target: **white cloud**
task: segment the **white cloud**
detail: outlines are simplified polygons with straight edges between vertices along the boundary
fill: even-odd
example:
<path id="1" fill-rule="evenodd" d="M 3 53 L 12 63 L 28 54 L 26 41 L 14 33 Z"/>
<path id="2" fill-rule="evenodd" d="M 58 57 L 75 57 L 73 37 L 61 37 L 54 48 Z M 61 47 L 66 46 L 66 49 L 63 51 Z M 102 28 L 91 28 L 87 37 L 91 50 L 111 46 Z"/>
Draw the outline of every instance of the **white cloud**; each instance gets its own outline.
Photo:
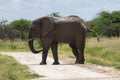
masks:
<path id="1" fill-rule="evenodd" d="M 11 0 L 11 3 L 14 5 L 19 5 L 21 0 Z"/>
<path id="2" fill-rule="evenodd" d="M 106 10 L 110 11 L 115 10 L 119 10 L 120 8 L 120 4 L 119 6 L 120 0 L 0 0 L 0 18 L 2 17 L 6 17 L 6 19 L 11 20 L 22 18 L 30 19 L 34 19 L 39 17 L 42 16 L 49 14 L 52 12 L 60 12 L 60 14 L 64 16 L 74 14 L 82 17 L 83 19 L 88 20 L 92 19 L 96 14 L 102 10 Z"/>

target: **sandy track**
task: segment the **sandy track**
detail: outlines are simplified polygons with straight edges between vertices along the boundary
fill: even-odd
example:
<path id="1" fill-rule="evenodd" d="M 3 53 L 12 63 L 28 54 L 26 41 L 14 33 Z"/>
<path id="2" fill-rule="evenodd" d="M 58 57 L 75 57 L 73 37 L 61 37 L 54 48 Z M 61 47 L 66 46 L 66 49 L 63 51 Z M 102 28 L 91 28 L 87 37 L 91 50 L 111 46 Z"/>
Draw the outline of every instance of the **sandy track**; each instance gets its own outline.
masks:
<path id="1" fill-rule="evenodd" d="M 28 52 L 1 52 L 1 54 L 3 54 L 8 55 L 13 57 L 19 62 L 22 64 L 27 65 L 30 69 L 30 70 L 35 72 L 41 75 L 47 76 L 42 78 L 36 79 L 34 80 L 44 80 L 42 79 L 50 80 L 48 79 L 54 80 L 52 79 L 57 80 L 55 79 L 60 80 L 64 79 L 71 80 L 120 80 L 120 75 L 115 72 L 115 75 L 108 73 L 109 74 L 102 72 L 96 70 L 98 69 L 92 69 L 93 67 L 95 68 L 97 67 L 91 65 L 90 64 L 88 68 L 88 65 L 86 66 L 81 65 L 69 64 L 63 62 L 59 62 L 62 64 L 58 65 L 50 65 L 53 63 L 53 59 L 49 57 L 47 59 L 47 65 L 39 65 L 39 64 L 41 60 L 41 54 L 35 54 Z M 92 66 L 92 68 L 90 68 L 90 66 Z"/>

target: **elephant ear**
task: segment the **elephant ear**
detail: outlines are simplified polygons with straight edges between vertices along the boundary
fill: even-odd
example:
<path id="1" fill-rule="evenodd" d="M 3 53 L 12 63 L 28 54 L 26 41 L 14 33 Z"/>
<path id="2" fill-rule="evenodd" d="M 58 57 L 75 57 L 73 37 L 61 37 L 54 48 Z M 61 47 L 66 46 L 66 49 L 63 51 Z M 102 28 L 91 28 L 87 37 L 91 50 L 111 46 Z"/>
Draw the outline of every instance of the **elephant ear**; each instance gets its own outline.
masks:
<path id="1" fill-rule="evenodd" d="M 44 17 L 42 23 L 42 36 L 47 36 L 54 28 L 54 19 L 51 17 Z"/>

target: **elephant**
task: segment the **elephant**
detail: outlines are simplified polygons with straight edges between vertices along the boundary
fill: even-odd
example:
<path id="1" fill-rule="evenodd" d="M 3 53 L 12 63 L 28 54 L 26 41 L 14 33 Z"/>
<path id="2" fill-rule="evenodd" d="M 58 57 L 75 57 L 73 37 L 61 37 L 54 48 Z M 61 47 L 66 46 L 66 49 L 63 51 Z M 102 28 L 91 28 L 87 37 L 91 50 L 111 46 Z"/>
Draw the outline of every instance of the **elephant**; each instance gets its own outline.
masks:
<path id="1" fill-rule="evenodd" d="M 62 17 L 54 17 L 46 16 L 33 20 L 31 25 L 29 33 L 28 40 L 29 47 L 32 52 L 36 54 L 37 53 L 41 52 L 42 50 L 42 60 L 40 64 L 40 65 L 44 65 L 47 64 L 46 61 L 48 53 L 49 48 L 51 47 L 52 52 L 54 60 L 53 64 L 56 65 L 60 64 L 58 60 L 58 51 L 57 46 L 58 48 L 58 42 L 68 43 L 76 59 L 75 64 L 84 64 L 85 59 L 84 58 L 84 52 L 86 37 L 86 33 L 89 32 L 94 32 L 97 36 L 98 37 L 97 33 L 95 31 L 88 29 L 84 21 L 80 17 L 75 15 L 70 15 L 72 16 Z M 42 40 L 43 49 L 39 50 L 35 50 L 34 45 L 33 45 L 35 37 L 36 38 L 40 38 L 40 40 Z"/>

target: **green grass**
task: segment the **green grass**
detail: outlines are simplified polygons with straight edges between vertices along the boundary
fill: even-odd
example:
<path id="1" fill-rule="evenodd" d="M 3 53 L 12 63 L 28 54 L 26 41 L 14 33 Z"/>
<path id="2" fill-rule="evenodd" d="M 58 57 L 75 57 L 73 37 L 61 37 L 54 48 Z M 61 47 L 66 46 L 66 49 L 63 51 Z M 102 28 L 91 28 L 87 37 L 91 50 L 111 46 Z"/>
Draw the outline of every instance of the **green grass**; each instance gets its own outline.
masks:
<path id="1" fill-rule="evenodd" d="M 92 38 L 91 40 L 90 38 L 86 45 L 85 53 L 86 61 L 87 62 L 95 64 L 99 64 L 100 65 L 114 67 L 118 69 L 120 69 L 120 40 L 115 38 L 111 39 L 102 38 L 100 43 L 96 42 L 95 39 Z"/>
<path id="2" fill-rule="evenodd" d="M 90 63 L 97 64 L 105 66 L 108 66 L 116 68 L 120 70 L 120 39 L 115 38 L 109 39 L 105 38 L 101 38 L 101 40 L 99 44 L 96 39 L 96 38 L 89 38 L 86 40 L 85 55 L 86 63 Z M 30 51 L 28 45 L 27 41 L 23 41 L 19 40 L 12 42 L 8 40 L 6 41 L 0 41 L 0 51 L 3 52 L 8 51 L 6 52 L 10 51 L 14 52 L 15 51 L 25 51 L 23 52 L 27 51 Z M 59 53 L 59 58 L 64 61 L 67 62 L 73 62 L 75 61 L 75 57 L 73 55 L 71 50 L 67 44 L 62 44 L 58 46 L 60 47 L 58 49 Z M 36 41 L 35 40 L 35 44 L 34 44 L 36 49 L 40 49 L 39 48 L 40 45 L 37 44 L 40 44 Z M 52 56 L 52 54 L 48 54 L 51 56 Z M 48 52 L 51 53 L 51 52 L 52 51 Z"/>
<path id="3" fill-rule="evenodd" d="M 24 65 L 22 65 L 20 64 L 11 57 L 2 55 L 0 55 L 0 80 L 30 80 L 31 79 L 40 77 L 38 74 L 29 72 L 28 67 Z"/>
<path id="4" fill-rule="evenodd" d="M 116 39 L 116 38 L 111 39 L 101 38 L 101 42 L 99 44 L 95 38 L 89 38 L 89 40 L 88 38 L 86 42 L 85 53 L 85 60 L 86 58 L 85 62 L 88 63 L 96 64 L 105 66 L 112 67 L 116 68 L 120 70 L 120 39 Z M 66 62 L 70 62 L 68 63 L 73 62 L 75 61 L 75 58 L 72 53 L 71 50 L 67 44 L 63 44 L 65 45 L 60 45 L 59 48 L 59 57 L 60 59 L 65 61 Z"/>
<path id="5" fill-rule="evenodd" d="M 29 47 L 28 46 L 28 42 L 26 41 L 17 40 L 13 42 L 9 40 L 5 40 L 7 41 L 0 41 L 0 52 L 9 52 L 7 51 L 12 52 L 25 52 L 28 51 L 26 52 L 30 51 Z M 35 40 L 34 44 L 36 49 L 38 49 L 40 45 L 39 44 L 38 46 L 39 42 Z"/>

